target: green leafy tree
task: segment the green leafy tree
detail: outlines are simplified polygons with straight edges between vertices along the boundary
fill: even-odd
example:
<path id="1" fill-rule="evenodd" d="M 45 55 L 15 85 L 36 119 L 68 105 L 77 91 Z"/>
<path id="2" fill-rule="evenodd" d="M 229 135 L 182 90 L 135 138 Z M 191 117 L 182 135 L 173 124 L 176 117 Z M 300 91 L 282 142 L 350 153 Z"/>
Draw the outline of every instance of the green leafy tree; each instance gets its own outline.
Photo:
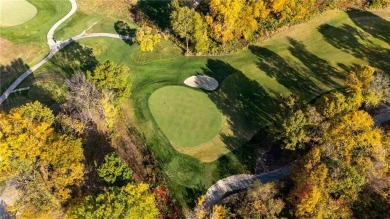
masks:
<path id="1" fill-rule="evenodd" d="M 104 157 L 104 161 L 97 171 L 99 176 L 106 182 L 111 185 L 122 185 L 127 184 L 130 180 L 132 175 L 132 171 L 126 166 L 116 154 L 117 153 L 113 152 L 108 154 Z"/>
<path id="2" fill-rule="evenodd" d="M 130 86 L 128 82 L 128 79 L 130 75 L 130 70 L 126 66 L 122 65 L 117 65 L 111 61 L 107 61 L 98 65 L 92 72 L 88 70 L 87 74 L 88 80 L 96 85 L 99 89 L 104 90 L 112 91 L 119 96 L 129 96 Z"/>
<path id="3" fill-rule="evenodd" d="M 279 107 L 280 107 L 279 111 L 274 118 L 273 124 L 271 127 L 271 131 L 273 135 L 277 140 L 281 140 L 283 144 L 282 147 L 289 150 L 294 150 L 298 148 L 303 148 L 307 137 L 305 133 L 305 126 L 307 122 L 306 117 L 304 113 L 300 108 L 300 102 L 298 98 L 294 96 L 290 96 L 287 98 L 282 98 Z"/>
<path id="4" fill-rule="evenodd" d="M 186 44 L 186 51 L 188 54 L 189 46 L 189 40 L 190 36 L 193 32 L 194 28 L 194 18 L 195 10 L 191 9 L 186 6 L 182 7 L 179 6 L 177 2 L 173 1 L 174 3 L 174 8 L 170 16 L 171 22 L 172 27 L 174 32 L 180 36 L 181 38 L 185 38 Z"/>
<path id="5" fill-rule="evenodd" d="M 137 29 L 135 38 L 137 43 L 141 45 L 140 46 L 141 51 L 153 51 L 155 45 L 159 43 L 161 39 L 161 35 L 159 34 L 157 30 L 144 24 L 139 28 Z"/>
<path id="6" fill-rule="evenodd" d="M 208 36 L 208 27 L 206 22 L 202 16 L 199 13 L 195 12 L 194 15 L 194 28 L 192 40 L 195 44 L 195 50 L 200 53 L 206 52 L 209 50 L 210 44 L 210 40 Z"/>

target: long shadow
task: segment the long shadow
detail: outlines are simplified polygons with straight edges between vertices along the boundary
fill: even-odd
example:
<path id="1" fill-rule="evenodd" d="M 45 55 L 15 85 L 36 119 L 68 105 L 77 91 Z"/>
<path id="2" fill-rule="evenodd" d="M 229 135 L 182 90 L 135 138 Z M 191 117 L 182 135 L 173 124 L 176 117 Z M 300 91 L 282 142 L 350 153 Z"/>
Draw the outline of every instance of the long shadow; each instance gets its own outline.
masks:
<path id="1" fill-rule="evenodd" d="M 333 78 L 343 78 L 343 75 L 326 60 L 320 58 L 314 54 L 308 51 L 303 43 L 296 40 L 292 38 L 288 38 L 291 45 L 288 49 L 291 53 L 291 54 L 301 61 L 311 72 L 314 77 L 322 83 L 326 85 L 332 87 L 336 87 L 340 85 Z"/>
<path id="2" fill-rule="evenodd" d="M 259 59 L 257 63 L 258 67 L 262 70 L 269 76 L 276 79 L 279 83 L 283 85 L 296 95 L 300 96 L 304 99 L 308 99 L 318 95 L 323 91 L 306 76 L 297 70 L 292 66 L 282 57 L 276 53 L 264 47 L 250 46 L 249 48 L 253 54 L 258 55 Z"/>
<path id="3" fill-rule="evenodd" d="M 138 7 L 146 18 L 164 30 L 170 26 L 170 18 L 169 20 L 170 13 L 170 9 L 169 5 L 171 1 L 172 0 L 139 0 L 138 3 Z"/>
<path id="4" fill-rule="evenodd" d="M 349 25 L 345 24 L 343 26 L 339 27 L 332 26 L 328 24 L 324 24 L 319 27 L 319 31 L 323 36 L 327 42 L 336 48 L 339 49 L 356 57 L 367 61 L 370 65 L 374 67 L 382 70 L 387 73 L 390 72 L 390 63 L 388 60 L 390 56 L 390 50 L 379 46 L 374 44 L 368 39 L 366 34 Z"/>
<path id="5" fill-rule="evenodd" d="M 126 22 L 119 20 L 118 21 L 114 23 L 114 28 L 119 35 L 134 37 L 136 32 L 136 29 L 130 27 Z M 123 40 L 126 44 L 131 45 L 129 46 L 133 45 L 133 41 L 131 40 Z"/>
<path id="6" fill-rule="evenodd" d="M 352 9 L 347 11 L 347 13 L 350 18 L 354 23 L 356 25 L 363 29 L 366 32 L 370 34 L 374 37 L 384 41 L 385 42 L 389 44 L 390 44 L 390 22 L 368 11 L 362 11 L 354 9 Z"/>
<path id="7" fill-rule="evenodd" d="M 270 117 L 269 114 L 275 106 L 273 99 L 259 84 L 258 82 L 247 78 L 242 72 L 234 68 L 227 63 L 220 60 L 215 60 L 209 59 L 206 64 L 206 68 L 203 68 L 203 74 L 216 78 L 220 84 L 219 89 L 213 92 L 209 92 L 208 94 L 210 98 L 224 115 L 228 118 L 229 125 L 233 128 L 234 135 L 245 136 L 245 132 L 249 131 L 263 123 L 267 123 Z"/>
<path id="8" fill-rule="evenodd" d="M 73 42 L 67 46 L 55 55 L 50 61 L 53 64 L 59 67 L 64 71 L 70 76 L 75 72 L 80 70 L 84 72 L 88 70 L 93 70 L 97 66 L 98 62 L 97 58 L 93 54 L 93 49 L 81 45 L 77 42 Z"/>
<path id="9" fill-rule="evenodd" d="M 17 77 L 18 77 L 30 68 L 21 58 L 17 58 L 19 59 L 14 59 L 10 64 L 6 65 L 0 65 L 0 91 L 1 93 L 7 89 L 9 85 L 11 85 Z"/>
<path id="10" fill-rule="evenodd" d="M 222 139 L 227 147 L 232 151 L 232 153 L 221 157 L 217 162 L 218 168 L 216 174 L 221 177 L 237 173 L 241 173 L 255 166 L 254 160 L 256 159 L 256 155 L 255 151 L 259 149 L 258 145 L 247 143 L 249 139 L 253 137 L 264 125 L 269 123 L 272 112 L 276 107 L 274 98 L 269 95 L 259 84 L 258 82 L 247 78 L 244 74 L 227 63 L 220 60 L 208 59 L 205 69 L 203 67 L 203 74 L 213 77 L 220 83 L 220 87 L 215 92 L 208 92 L 209 98 L 215 103 L 217 107 L 226 118 L 232 133 L 228 135 L 222 135 Z"/>

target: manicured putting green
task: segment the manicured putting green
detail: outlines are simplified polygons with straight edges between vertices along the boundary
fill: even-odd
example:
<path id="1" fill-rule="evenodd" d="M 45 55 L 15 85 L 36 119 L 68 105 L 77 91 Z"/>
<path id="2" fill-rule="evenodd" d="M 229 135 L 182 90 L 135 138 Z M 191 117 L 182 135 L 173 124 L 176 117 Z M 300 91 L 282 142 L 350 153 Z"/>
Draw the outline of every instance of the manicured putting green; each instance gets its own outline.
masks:
<path id="1" fill-rule="evenodd" d="M 0 26 L 15 26 L 24 23 L 29 20 L 33 18 L 37 14 L 37 10 L 35 6 L 25 0 L 0 0 Z"/>
<path id="2" fill-rule="evenodd" d="M 218 134 L 222 126 L 222 116 L 215 104 L 211 101 L 206 93 L 189 88 L 178 86 L 166 86 L 155 91 L 149 98 L 149 106 L 155 120 L 162 131 L 171 142 L 173 144 L 180 147 L 192 147 L 208 141 Z"/>

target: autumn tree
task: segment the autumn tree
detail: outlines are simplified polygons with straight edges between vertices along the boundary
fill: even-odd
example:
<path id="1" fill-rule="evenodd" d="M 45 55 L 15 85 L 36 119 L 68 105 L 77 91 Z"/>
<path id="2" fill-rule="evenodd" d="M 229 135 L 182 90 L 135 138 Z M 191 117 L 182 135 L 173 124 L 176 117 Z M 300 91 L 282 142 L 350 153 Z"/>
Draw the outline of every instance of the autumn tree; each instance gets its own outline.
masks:
<path id="1" fill-rule="evenodd" d="M 382 73 L 377 72 L 371 82 L 368 93 L 369 93 L 368 97 L 373 99 L 375 100 L 370 100 L 368 101 L 375 104 L 372 105 L 376 105 L 379 102 L 386 103 L 390 103 L 390 77 Z"/>
<path id="2" fill-rule="evenodd" d="M 377 128 L 373 127 L 373 120 L 367 112 L 361 111 L 351 111 L 330 119 L 331 123 L 324 136 L 323 143 L 312 148 L 306 156 L 300 159 L 293 169 L 293 179 L 295 184 L 294 188 L 290 194 L 289 199 L 295 207 L 294 216 L 308 218 L 327 218 L 331 216 L 339 218 L 350 218 L 352 214 L 351 206 L 358 198 L 358 196 L 365 186 L 376 181 L 384 176 L 387 164 L 385 156 L 388 152 L 381 135 L 381 131 Z"/>
<path id="3" fill-rule="evenodd" d="M 210 9 L 210 13 L 205 17 L 207 22 L 212 30 L 214 39 L 224 45 L 229 41 L 233 39 L 238 36 L 237 27 L 237 23 L 241 18 L 240 13 L 244 6 L 244 1 L 240 0 L 211 0 L 209 4 Z"/>
<path id="4" fill-rule="evenodd" d="M 101 108 L 99 101 L 98 101 L 101 97 L 101 92 L 99 92 L 95 85 L 89 82 L 84 74 L 80 72 L 76 72 L 70 79 L 65 79 L 65 84 L 69 89 L 67 96 L 67 102 L 62 107 L 71 114 L 74 118 L 79 120 L 86 124 L 93 119 L 93 114 L 97 111 L 95 110 Z"/>
<path id="5" fill-rule="evenodd" d="M 240 216 L 244 218 L 277 218 L 283 209 L 285 205 L 282 199 L 277 197 L 279 192 L 275 183 L 271 183 L 263 184 L 257 180 L 248 190 L 242 203 L 240 203 L 237 211 Z"/>
<path id="6" fill-rule="evenodd" d="M 326 118 L 331 118 L 342 113 L 344 113 L 348 111 L 348 104 L 345 95 L 339 92 L 331 92 L 333 93 L 326 94 L 320 97 L 316 102 L 316 109 L 320 114 Z"/>
<path id="7" fill-rule="evenodd" d="M 0 113 L 0 170 L 1 180 L 17 179 L 18 187 L 22 193 L 23 208 L 29 209 L 33 212 L 46 211 L 50 210 L 51 206 L 57 207 L 68 200 L 71 196 L 72 188 L 80 185 L 83 180 L 84 167 L 83 163 L 84 159 L 81 140 L 69 135 L 56 132 L 53 127 L 54 121 L 54 117 L 51 111 L 38 102 L 34 102 L 14 109 L 8 114 L 4 113 Z"/>
<path id="8" fill-rule="evenodd" d="M 376 93 L 376 89 L 371 86 L 374 78 L 375 69 L 371 67 L 365 66 L 359 66 L 355 71 L 351 71 L 348 75 L 345 82 L 346 90 L 348 94 L 351 98 L 350 99 L 350 106 L 356 105 L 355 108 L 360 107 L 364 102 L 366 106 L 375 106 L 379 104 L 381 96 Z"/>
<path id="9" fill-rule="evenodd" d="M 137 29 L 135 39 L 138 44 L 140 44 L 140 47 L 141 51 L 153 51 L 155 45 L 159 43 L 161 39 L 161 36 L 156 29 L 153 28 L 148 26 L 145 24 L 142 25 L 142 26 Z"/>
<path id="10" fill-rule="evenodd" d="M 155 219 L 160 214 L 155 203 L 155 197 L 153 193 L 149 192 L 149 185 L 144 183 L 138 184 L 133 184 L 131 183 L 121 188 L 112 187 L 94 196 L 88 196 L 80 203 L 76 203 L 68 210 L 66 218 L 73 219 L 93 219 L 97 218 L 106 219 L 135 218 Z"/>

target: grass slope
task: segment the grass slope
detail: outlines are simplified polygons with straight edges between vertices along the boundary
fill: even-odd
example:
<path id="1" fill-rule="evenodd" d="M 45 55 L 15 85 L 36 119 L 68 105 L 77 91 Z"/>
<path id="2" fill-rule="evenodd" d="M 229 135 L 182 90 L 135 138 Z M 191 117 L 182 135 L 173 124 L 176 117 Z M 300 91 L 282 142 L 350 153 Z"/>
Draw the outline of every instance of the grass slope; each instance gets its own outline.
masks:
<path id="1" fill-rule="evenodd" d="M 0 26 L 14 26 L 22 24 L 31 19 L 36 15 L 37 11 L 37 9 L 31 4 L 28 1 L 24 0 L 0 0 Z"/>
<path id="2" fill-rule="evenodd" d="M 245 144 L 254 133 L 262 134 L 272 115 L 276 110 L 275 97 L 292 93 L 309 100 L 326 91 L 340 87 L 346 72 L 359 64 L 368 64 L 386 72 L 390 72 L 390 64 L 388 60 L 390 53 L 389 37 L 390 27 L 390 9 L 378 11 L 368 12 L 355 12 L 329 11 L 306 23 L 294 26 L 271 37 L 260 44 L 251 46 L 247 50 L 231 55 L 215 57 L 183 57 L 180 50 L 164 40 L 153 53 L 141 53 L 137 45 L 131 45 L 120 40 L 110 39 L 84 39 L 79 43 L 90 48 L 82 50 L 94 55 L 100 63 L 108 59 L 128 65 L 132 70 L 132 103 L 129 107 L 133 113 L 133 121 L 128 121 L 135 125 L 145 138 L 148 145 L 153 151 L 162 170 L 166 175 L 171 191 L 183 207 L 191 206 L 196 198 L 201 194 L 214 182 L 231 174 L 252 172 L 258 150 L 267 145 L 267 141 L 255 144 Z M 216 160 L 205 163 L 194 157 L 179 152 L 173 147 L 154 119 L 149 107 L 149 98 L 154 92 L 163 87 L 182 84 L 185 78 L 195 74 L 205 74 L 216 78 L 221 85 L 217 92 L 206 93 L 227 120 L 217 139 L 207 149 L 221 144 L 224 151 L 214 152 L 220 157 Z M 59 69 L 69 69 L 64 65 L 51 63 Z M 261 139 L 267 139 L 264 135 Z M 9 98 L 8 103 L 13 101 Z"/>
<path id="3" fill-rule="evenodd" d="M 180 86 L 166 86 L 155 91 L 149 98 L 149 107 L 154 118 L 159 126 L 170 141 L 173 146 L 180 147 L 193 147 L 208 141 L 218 134 L 222 126 L 222 118 L 221 114 L 213 103 L 204 92 Z"/>

